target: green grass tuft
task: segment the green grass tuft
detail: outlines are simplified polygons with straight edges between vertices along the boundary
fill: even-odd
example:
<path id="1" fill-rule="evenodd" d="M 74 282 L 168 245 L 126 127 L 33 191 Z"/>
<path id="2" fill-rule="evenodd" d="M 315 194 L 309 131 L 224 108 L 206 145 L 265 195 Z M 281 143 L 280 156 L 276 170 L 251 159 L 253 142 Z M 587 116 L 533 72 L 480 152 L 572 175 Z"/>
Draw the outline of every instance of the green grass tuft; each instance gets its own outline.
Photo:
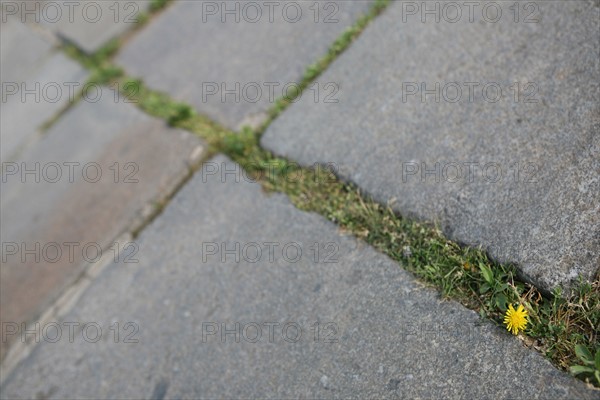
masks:
<path id="1" fill-rule="evenodd" d="M 542 352 L 558 367 L 564 370 L 581 364 L 582 348 L 599 349 L 599 341 L 597 328 L 600 324 L 600 280 L 591 284 L 582 282 L 571 296 L 565 297 L 558 292 L 546 298 L 535 287 L 518 280 L 514 266 L 500 264 L 492 260 L 480 249 L 462 246 L 447 239 L 435 225 L 413 221 L 396 214 L 389 205 L 381 205 L 361 193 L 358 188 L 337 178 L 333 172 L 324 167 L 302 168 L 292 161 L 277 157 L 260 147 L 260 137 L 268 125 L 288 107 L 295 98 L 290 92 L 287 98 L 279 98 L 270 110 L 268 119 L 257 131 L 247 128 L 235 133 L 196 113 L 191 106 L 175 101 L 165 94 L 147 88 L 141 80 L 128 77 L 109 61 L 121 42 L 116 41 L 108 44 L 91 57 L 72 46 L 65 46 L 64 51 L 92 71 L 93 78 L 104 84 L 116 84 L 122 94 L 148 114 L 166 120 L 170 125 L 194 132 L 208 144 L 208 153 L 223 153 L 239 164 L 268 191 L 285 193 L 299 209 L 318 213 L 387 255 L 423 281 L 438 289 L 443 297 L 453 299 L 478 312 L 504 329 L 503 318 L 508 304 L 523 304 L 529 313 L 529 324 L 523 337 L 528 345 Z M 390 0 L 377 0 L 367 15 L 362 17 L 333 43 L 326 55 L 307 68 L 299 86 L 299 93 L 308 87 L 354 41 L 373 19 L 385 9 Z M 594 375 L 575 367 L 572 371 L 585 380 Z M 151 12 L 162 8 L 168 3 L 162 0 L 152 2 Z M 588 357 L 583 367 L 590 368 Z"/>

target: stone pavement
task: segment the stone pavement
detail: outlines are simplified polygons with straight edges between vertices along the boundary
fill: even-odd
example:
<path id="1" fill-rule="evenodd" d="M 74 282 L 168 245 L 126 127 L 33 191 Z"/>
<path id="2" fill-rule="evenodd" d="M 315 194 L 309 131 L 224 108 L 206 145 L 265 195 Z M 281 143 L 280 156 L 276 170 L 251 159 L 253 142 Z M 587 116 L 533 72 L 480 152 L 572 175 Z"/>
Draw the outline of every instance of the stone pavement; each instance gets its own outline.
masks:
<path id="1" fill-rule="evenodd" d="M 163 13 L 149 26 L 126 45 L 116 60 L 131 74 L 141 78 L 151 87 L 168 93 L 176 99 L 185 101 L 213 119 L 233 129 L 239 129 L 243 125 L 260 125 L 266 111 L 275 101 L 289 91 L 290 95 L 302 77 L 306 67 L 325 54 L 330 44 L 362 13 L 368 10 L 373 1 L 355 0 L 336 2 L 322 2 L 316 7 L 317 2 L 307 1 L 280 3 L 256 7 L 239 2 L 211 2 L 179 1 Z M 334 89 L 320 87 L 321 92 L 332 94 Z"/>
<path id="2" fill-rule="evenodd" d="M 96 1 L 88 0 L 68 2 L 61 2 L 46 0 L 34 0 L 25 2 L 9 1 L 2 1 L 2 10 L 4 15 L 17 19 L 21 22 L 40 26 L 52 32 L 60 39 L 74 44 L 86 52 L 91 54 L 98 50 L 110 40 L 122 34 L 135 25 L 137 16 L 148 9 L 151 1 L 143 0 L 114 2 L 110 1 Z"/>
<path id="3" fill-rule="evenodd" d="M 396 2 L 318 79 L 340 83 L 339 103 L 325 106 L 304 97 L 271 125 L 261 141 L 266 148 L 304 164 L 335 163 L 341 176 L 353 182 L 383 204 L 393 199 L 393 208 L 403 214 L 438 222 L 448 237 L 473 246 L 480 245 L 500 261 L 517 263 L 524 277 L 544 289 L 570 286 L 580 275 L 591 281 L 598 273 L 600 262 L 600 89 L 600 8 L 595 1 L 543 2 L 530 18 L 538 23 L 515 23 L 508 3 L 501 3 L 504 17 L 496 23 L 485 23 L 479 11 L 472 24 L 465 14 L 457 23 L 435 22 L 435 13 L 423 24 L 421 13 L 406 7 L 406 3 Z"/>
<path id="4" fill-rule="evenodd" d="M 117 104 L 108 92 L 97 102 L 93 103 L 83 100 L 69 111 L 15 161 L 3 162 L 1 201 L 2 268 L 0 272 L 0 313 L 2 322 L 28 321 L 38 316 L 62 291 L 82 274 L 87 264 L 99 262 L 102 252 L 114 252 L 115 256 L 125 257 L 137 249 L 132 245 L 113 241 L 123 233 L 132 231 L 146 220 L 157 203 L 168 196 L 188 174 L 202 147 L 198 139 L 189 133 L 168 128 L 163 121 L 149 117 L 130 104 Z M 128 246 L 126 253 L 118 254 L 119 246 Z M 8 342 L 3 339 L 3 353 Z"/>
<path id="5" fill-rule="evenodd" d="M 211 160 L 175 197 L 164 212 L 139 236 L 139 264 L 113 263 L 98 277 L 73 311 L 64 316 L 61 322 L 96 321 L 98 326 L 74 327 L 73 343 L 63 340 L 42 343 L 7 380 L 0 395 L 4 398 L 32 398 L 36 396 L 59 398 L 377 398 L 389 397 L 426 398 L 594 398 L 594 394 L 584 384 L 555 369 L 543 356 L 525 348 L 510 334 L 480 320 L 477 314 L 453 302 L 440 301 L 436 292 L 421 285 L 395 263 L 358 240 L 339 233 L 336 226 L 317 215 L 297 210 L 284 195 L 266 196 L 258 184 L 238 180 L 231 174 L 224 179 L 219 171 L 234 171 L 236 167 L 223 156 Z"/>
<path id="6" fill-rule="evenodd" d="M 83 85 L 89 74 L 54 48 L 64 39 L 91 53 L 134 26 L 132 17 L 150 8 L 150 2 L 80 2 L 83 10 L 101 9 L 97 22 L 89 13 L 68 22 L 62 2 L 2 2 L 2 146 L 0 310 L 3 357 L 12 346 L 0 370 L 0 398 L 238 398 L 242 397 L 363 398 L 598 398 L 597 393 L 555 367 L 516 338 L 454 302 L 440 300 L 436 292 L 421 285 L 399 265 L 317 215 L 299 211 L 282 194 L 266 195 L 256 183 L 245 182 L 239 166 L 219 155 L 194 173 L 205 153 L 202 141 L 140 111 L 106 86 L 70 105 L 65 84 Z M 521 4 L 519 19 L 544 15 L 540 23 L 420 23 L 418 12 L 399 2 L 393 5 L 267 130 L 261 144 L 302 163 L 335 161 L 341 174 L 383 203 L 395 197 L 397 211 L 420 218 L 441 221 L 447 234 L 460 241 L 483 245 L 500 260 L 518 262 L 525 276 L 545 288 L 569 284 L 573 273 L 592 279 L 598 264 L 598 128 L 598 7 L 594 2 L 541 3 L 532 11 Z M 374 1 L 298 1 L 266 6 L 259 2 L 206 2 L 178 0 L 126 40 L 115 61 L 133 76 L 230 128 L 259 124 L 275 100 L 302 78 L 305 68 L 327 52 L 328 48 Z M 505 92 L 517 81 L 518 101 L 491 102 L 478 91 L 473 101 L 450 103 L 451 90 L 439 92 L 444 101 L 423 103 L 412 82 L 425 82 L 428 90 L 438 82 L 497 82 Z M 434 182 L 448 177 L 450 163 L 497 164 L 516 180 L 491 182 L 486 170 L 472 182 Z M 53 82 L 64 88 L 57 102 L 41 89 L 39 102 L 19 92 L 39 82 L 41 88 Z M 48 14 L 58 4 L 64 15 L 55 22 Z M 507 3 L 501 3 L 505 18 L 515 18 Z M 47 131 L 39 128 L 56 118 Z M 531 262 L 530 251 L 542 257 Z M 525 103 L 532 95 L 539 103 Z"/>
<path id="7" fill-rule="evenodd" d="M 69 88 L 83 85 L 87 75 L 86 71 L 76 63 L 66 58 L 64 54 L 53 50 L 53 43 L 48 38 L 22 24 L 15 18 L 9 18 L 0 26 L 0 48 L 2 92 L 2 118 L 0 118 L 0 131 L 2 143 L 0 156 L 4 162 L 15 158 L 15 154 L 29 142 L 34 141 L 40 128 L 68 103 L 69 98 L 68 94 Z"/>

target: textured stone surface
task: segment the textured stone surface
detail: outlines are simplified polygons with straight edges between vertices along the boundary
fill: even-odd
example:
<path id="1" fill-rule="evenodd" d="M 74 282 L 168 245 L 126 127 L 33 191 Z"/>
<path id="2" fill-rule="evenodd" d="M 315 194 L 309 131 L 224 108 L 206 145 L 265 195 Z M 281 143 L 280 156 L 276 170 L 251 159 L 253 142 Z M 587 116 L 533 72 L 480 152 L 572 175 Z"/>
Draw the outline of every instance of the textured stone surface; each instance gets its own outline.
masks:
<path id="1" fill-rule="evenodd" d="M 0 40 L 1 42 L 0 51 L 2 82 L 22 81 L 35 74 L 48 56 L 52 49 L 52 45 L 48 40 L 32 30 L 15 18 L 7 18 L 7 21 L 0 24 Z"/>
<path id="2" fill-rule="evenodd" d="M 57 343 L 42 342 L 21 365 L 11 373 L 2 388 L 1 397 L 20 398 L 44 397 L 53 398 L 355 398 L 597 398 L 597 394 L 573 378 L 551 366 L 540 354 L 522 346 L 520 341 L 501 328 L 480 321 L 476 314 L 455 303 L 439 300 L 435 291 L 421 286 L 394 262 L 353 238 L 341 235 L 335 226 L 317 215 L 298 211 L 282 194 L 267 196 L 257 184 L 235 181 L 232 173 L 223 181 L 219 173 L 236 168 L 223 157 L 216 157 L 181 190 L 163 212 L 139 237 L 139 264 L 112 264 L 99 276 L 71 312 L 58 322 L 96 323 L 104 330 L 98 343 L 86 343 L 77 328 L 70 344 L 66 331 Z M 232 250 L 236 241 L 242 250 L 247 243 L 273 242 L 273 259 L 266 251 L 259 258 L 255 252 L 242 253 L 238 263 L 230 253 L 225 259 L 204 250 L 207 243 L 224 243 Z M 234 333 L 202 336 L 208 326 L 221 328 L 221 323 L 234 332 L 239 321 L 238 340 Z M 290 261 L 297 253 L 289 251 L 287 261 L 281 251 L 285 243 L 295 243 L 304 251 L 297 262 Z M 321 252 L 316 260 L 310 246 L 331 244 L 332 258 Z M 135 329 L 122 330 L 126 322 L 134 322 L 140 330 L 128 339 L 138 339 L 138 343 L 123 342 Z M 118 343 L 109 325 L 119 322 Z M 318 320 L 321 328 L 316 339 L 314 325 Z M 88 333 L 90 340 L 97 337 L 93 327 Z M 276 323 L 271 334 L 266 323 Z"/>
<path id="3" fill-rule="evenodd" d="M 538 9 L 521 8 L 520 23 L 514 23 L 513 3 L 501 3 L 503 15 L 497 23 L 484 22 L 481 5 L 471 23 L 466 8 L 458 23 L 434 22 L 432 15 L 422 24 L 420 11 L 413 17 L 400 2 L 394 3 L 319 79 L 340 82 L 339 104 L 321 105 L 303 98 L 272 124 L 261 141 L 268 149 L 307 165 L 317 162 L 336 162 L 341 176 L 355 183 L 380 202 L 394 201 L 393 207 L 402 214 L 439 222 L 446 234 L 463 243 L 482 246 L 500 261 L 516 262 L 525 278 L 548 290 L 558 286 L 568 287 L 580 275 L 591 281 L 600 266 L 600 116 L 600 38 L 598 2 L 537 2 Z M 406 82 L 426 83 L 426 90 L 435 90 L 435 83 L 440 83 L 438 102 L 432 93 L 423 98 L 421 89 L 413 96 Z M 444 86 L 456 81 L 463 94 L 459 99 L 454 85 Z M 502 98 L 496 102 L 495 86 L 502 89 Z M 471 99 L 467 82 L 476 82 Z M 526 15 L 539 23 L 522 23 Z M 515 101 L 516 81 L 521 87 Z"/>
<path id="4" fill-rule="evenodd" d="M 13 18 L 8 18 L 6 23 L 2 23 L 0 39 L 0 64 L 2 87 L 2 110 L 0 114 L 0 156 L 3 161 L 14 159 L 18 151 L 23 149 L 27 144 L 35 139 L 37 130 L 69 103 L 69 86 L 75 91 L 81 88 L 87 74 L 78 64 L 66 58 L 63 54 L 53 51 L 52 44 L 39 34 Z"/>
<path id="5" fill-rule="evenodd" d="M 72 22 L 66 16 L 55 22 L 46 22 L 45 25 L 56 31 L 58 35 L 70 40 L 89 53 L 92 53 L 97 50 L 111 39 L 125 32 L 135 26 L 136 16 L 148 8 L 150 1 L 145 0 L 139 1 L 112 2 L 108 1 L 88 1 L 87 3 L 93 3 L 93 6 L 87 6 L 86 0 L 81 2 L 81 9 L 80 13 L 74 12 L 75 17 Z"/>
<path id="6" fill-rule="evenodd" d="M 103 0 L 98 1 L 90 0 L 73 1 L 75 2 L 45 0 L 46 1 L 8 2 L 3 2 L 3 11 L 20 21 L 38 25 L 52 32 L 61 38 L 73 43 L 86 52 L 93 53 L 110 40 L 134 27 L 136 23 L 136 17 L 139 13 L 147 10 L 151 2 L 147 0 L 109 1 Z"/>
<path id="7" fill-rule="evenodd" d="M 201 112 L 231 128 L 237 128 L 246 123 L 250 124 L 272 105 L 275 99 L 282 96 L 284 86 L 300 81 L 306 67 L 325 54 L 330 44 L 364 12 L 368 11 L 371 1 L 357 1 L 311 2 L 283 2 L 271 9 L 259 2 L 260 17 L 255 7 L 247 7 L 247 2 L 228 2 L 227 10 L 239 10 L 231 14 L 224 14 L 225 6 L 224 2 L 182 1 L 174 4 L 127 44 L 116 60 L 132 75 L 140 77 L 152 88 L 166 92 L 178 99 L 191 103 Z M 333 88 L 324 88 L 324 81 L 320 86 L 321 94 L 316 98 L 323 102 L 325 95 L 332 93 Z M 226 89 L 235 92 L 222 98 Z M 314 97 L 314 90 L 305 95 Z M 215 86 L 217 93 L 211 94 Z"/>
<path id="8" fill-rule="evenodd" d="M 142 211 L 152 202 L 160 200 L 170 193 L 189 171 L 188 160 L 199 141 L 188 133 L 170 129 L 161 121 L 147 116 L 130 104 L 115 104 L 112 96 L 105 96 L 97 103 L 81 102 L 68 112 L 33 146 L 18 161 L 3 164 L 1 200 L 1 224 L 3 262 L 0 271 L 0 311 L 2 322 L 24 322 L 36 317 L 83 269 L 85 261 L 83 250 L 86 245 L 96 243 L 106 253 L 114 252 L 116 248 L 112 243 L 119 235 L 131 229 L 144 218 Z M 38 259 L 33 255 L 24 255 L 24 249 L 34 249 L 39 242 Z M 88 260 L 96 260 L 96 247 L 88 247 Z M 71 256 L 66 243 L 79 243 Z M 14 249 L 5 246 L 8 242 L 17 244 L 17 253 L 12 255 Z M 58 254 L 52 243 L 57 243 L 62 253 Z M 22 176 L 24 169 L 37 172 Z"/>

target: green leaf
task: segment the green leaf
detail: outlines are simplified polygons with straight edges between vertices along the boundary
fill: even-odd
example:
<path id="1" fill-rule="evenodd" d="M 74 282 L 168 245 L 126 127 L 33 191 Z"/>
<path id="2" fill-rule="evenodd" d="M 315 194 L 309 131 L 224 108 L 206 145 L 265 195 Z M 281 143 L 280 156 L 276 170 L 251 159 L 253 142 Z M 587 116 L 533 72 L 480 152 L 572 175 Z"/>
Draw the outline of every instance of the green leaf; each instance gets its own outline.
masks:
<path id="1" fill-rule="evenodd" d="M 484 283 L 480 288 L 480 294 L 483 294 L 487 292 L 490 288 L 490 286 L 486 283 Z"/>
<path id="2" fill-rule="evenodd" d="M 483 263 L 480 263 L 479 266 L 482 274 L 484 278 L 488 284 L 492 285 L 494 281 L 494 276 L 492 270 L 484 265 Z"/>
<path id="3" fill-rule="evenodd" d="M 600 350 L 599 348 L 596 352 L 595 357 L 595 366 L 597 371 L 600 371 Z M 600 384 L 600 380 L 599 378 L 599 382 Z"/>
<path id="4" fill-rule="evenodd" d="M 503 294 L 497 294 L 495 297 L 496 304 L 498 308 L 499 308 L 504 312 L 506 311 L 507 307 L 506 308 L 507 299 L 505 295 Z"/>
<path id="5" fill-rule="evenodd" d="M 593 357 L 592 355 L 586 347 L 582 345 L 575 345 L 575 350 L 577 357 L 581 359 L 585 364 L 592 365 L 594 364 Z"/>
<path id="6" fill-rule="evenodd" d="M 591 368 L 583 366 L 577 365 L 569 367 L 572 374 L 577 375 L 583 373 L 594 373 L 594 370 Z"/>

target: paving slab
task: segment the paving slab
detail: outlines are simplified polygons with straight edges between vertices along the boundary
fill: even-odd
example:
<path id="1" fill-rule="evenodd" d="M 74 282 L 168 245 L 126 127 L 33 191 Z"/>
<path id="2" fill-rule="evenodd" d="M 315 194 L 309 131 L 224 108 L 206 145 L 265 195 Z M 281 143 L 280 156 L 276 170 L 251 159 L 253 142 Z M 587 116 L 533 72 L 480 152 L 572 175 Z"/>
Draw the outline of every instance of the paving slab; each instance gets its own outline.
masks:
<path id="1" fill-rule="evenodd" d="M 394 2 L 319 79 L 340 82 L 339 103 L 323 105 L 302 98 L 271 125 L 260 142 L 266 148 L 304 164 L 333 163 L 342 178 L 353 182 L 380 203 L 391 202 L 394 209 L 404 215 L 423 220 L 436 221 L 450 238 L 474 246 L 481 246 L 499 261 L 516 263 L 525 279 L 548 291 L 560 286 L 568 290 L 580 275 L 589 282 L 597 276 L 600 263 L 600 105 L 600 8 L 597 2 L 577 1 L 528 3 L 487 2 L 470 11 L 463 7 L 461 14 L 439 2 L 426 3 Z"/>
<path id="2" fill-rule="evenodd" d="M 53 46 L 50 40 L 13 17 L 7 18 L 6 22 L 2 21 L 0 28 L 1 35 L 0 40 L 2 45 L 0 48 L 2 81 L 22 81 L 39 70 L 45 59 L 51 51 Z"/>
<path id="3" fill-rule="evenodd" d="M 197 156 L 201 143 L 189 133 L 168 128 L 163 121 L 147 116 L 131 104 L 115 103 L 111 92 L 105 87 L 104 96 L 95 103 L 82 101 L 69 111 L 33 146 L 16 161 L 3 163 L 1 201 L 2 265 L 0 269 L 0 311 L 2 323 L 8 322 L 20 324 L 36 318 L 75 280 L 90 266 L 97 264 L 102 254 L 113 253 L 117 258 L 130 257 L 136 252 L 136 244 L 117 243 L 113 241 L 125 232 L 130 232 L 142 223 L 156 204 L 170 194 L 189 172 L 190 157 Z M 2 351 L 6 350 L 9 341 L 2 340 Z M 126 245 L 127 249 L 120 253 L 119 248 Z"/>
<path id="4" fill-rule="evenodd" d="M 198 110 L 232 129 L 239 129 L 243 124 L 255 125 L 260 123 L 266 110 L 279 98 L 289 91 L 291 95 L 304 73 L 306 67 L 325 54 L 333 41 L 363 13 L 367 12 L 373 1 L 346 1 L 249 2 L 241 1 L 220 2 L 198 1 L 177 1 L 127 43 L 116 59 L 131 75 L 140 77 L 152 88 L 166 92 L 175 98 L 191 103 Z M 304 94 L 320 102 L 334 98 L 337 87 L 322 82 Z"/>
<path id="5" fill-rule="evenodd" d="M 0 157 L 4 162 L 15 158 L 15 154 L 36 139 L 39 128 L 69 103 L 75 93 L 81 89 L 88 74 L 85 70 L 76 63 L 53 49 L 53 44 L 48 38 L 14 18 L 9 18 L 1 26 L 0 50 L 0 66 L 2 86 L 2 111 L 0 115 Z"/>
<path id="6" fill-rule="evenodd" d="M 136 18 L 140 13 L 148 10 L 151 0 L 111 1 L 101 0 L 97 1 L 85 0 L 73 2 L 44 0 L 45 1 L 29 1 L 25 2 L 9 1 L 3 2 L 2 7 L 3 13 L 24 23 L 36 24 L 63 39 L 73 43 L 86 52 L 90 54 L 98 50 L 110 40 L 122 34 L 136 25 Z"/>
<path id="7" fill-rule="evenodd" d="M 538 353 L 525 347 L 504 329 L 480 320 L 477 314 L 451 301 L 441 301 L 436 291 L 422 286 L 398 265 L 359 240 L 340 233 L 337 227 L 318 215 L 297 210 L 283 194 L 266 195 L 258 184 L 245 181 L 239 167 L 220 155 L 205 164 L 138 238 L 139 264 L 110 263 L 85 292 L 73 309 L 40 334 L 40 343 L 4 381 L 0 396 L 10 398 L 185 398 L 597 398 L 597 393 L 554 367 Z M 65 328 L 57 341 L 58 326 Z M 67 327 L 74 326 L 70 340 Z"/>

